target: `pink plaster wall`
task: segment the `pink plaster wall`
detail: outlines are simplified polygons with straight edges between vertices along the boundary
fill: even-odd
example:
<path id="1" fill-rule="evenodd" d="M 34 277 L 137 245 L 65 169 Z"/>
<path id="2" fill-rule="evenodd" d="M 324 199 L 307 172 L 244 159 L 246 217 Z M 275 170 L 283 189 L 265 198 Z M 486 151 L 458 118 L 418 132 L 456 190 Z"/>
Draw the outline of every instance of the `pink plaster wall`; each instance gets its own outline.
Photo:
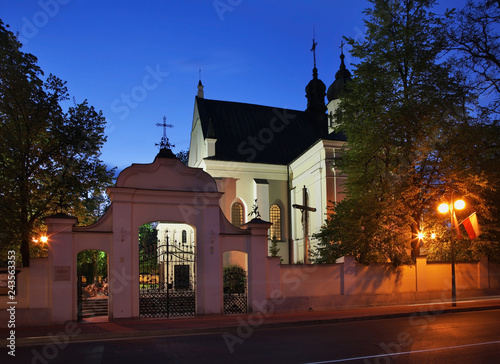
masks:
<path id="1" fill-rule="evenodd" d="M 356 263 L 352 257 L 346 257 L 344 263 L 327 265 L 280 265 L 280 291 L 284 298 L 278 309 L 282 311 L 293 310 L 305 310 L 313 308 L 332 308 L 403 303 L 410 303 L 422 301 L 442 300 L 451 295 L 451 264 L 426 262 L 425 257 L 417 259 L 417 264 L 395 268 L 389 264 L 375 264 L 368 266 Z M 486 258 L 478 262 L 456 263 L 456 272 L 457 294 L 458 298 L 479 296 L 491 292 L 500 292 L 500 265 L 489 263 Z"/>

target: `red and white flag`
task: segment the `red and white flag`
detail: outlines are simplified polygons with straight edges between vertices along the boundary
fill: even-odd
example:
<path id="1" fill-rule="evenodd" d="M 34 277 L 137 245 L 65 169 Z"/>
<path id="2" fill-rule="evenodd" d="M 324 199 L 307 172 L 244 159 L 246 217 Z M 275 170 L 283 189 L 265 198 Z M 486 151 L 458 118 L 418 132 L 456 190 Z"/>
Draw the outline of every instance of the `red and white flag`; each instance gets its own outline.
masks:
<path id="1" fill-rule="evenodd" d="M 471 240 L 476 238 L 476 237 L 480 235 L 480 228 L 477 219 L 476 213 L 475 212 L 472 214 L 462 222 L 462 223 L 466 230 Z"/>

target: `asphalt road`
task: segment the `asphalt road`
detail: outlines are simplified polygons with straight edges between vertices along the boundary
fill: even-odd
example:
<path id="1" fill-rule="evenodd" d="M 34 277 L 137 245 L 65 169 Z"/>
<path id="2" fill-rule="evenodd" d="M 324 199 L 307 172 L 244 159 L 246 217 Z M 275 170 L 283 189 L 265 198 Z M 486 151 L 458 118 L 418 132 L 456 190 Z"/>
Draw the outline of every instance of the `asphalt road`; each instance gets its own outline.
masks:
<path id="1" fill-rule="evenodd" d="M 348 363 L 500 363 L 500 310 L 434 315 L 427 312 L 404 318 L 352 322 L 321 325 L 254 330 L 248 325 L 242 325 L 236 330 L 218 333 L 133 339 L 128 339 L 66 344 L 65 343 L 16 348 L 15 357 L 10 356 L 5 348 L 0 348 L 0 363 L 45 364 L 53 363 L 76 364 L 108 364 L 204 363 Z"/>

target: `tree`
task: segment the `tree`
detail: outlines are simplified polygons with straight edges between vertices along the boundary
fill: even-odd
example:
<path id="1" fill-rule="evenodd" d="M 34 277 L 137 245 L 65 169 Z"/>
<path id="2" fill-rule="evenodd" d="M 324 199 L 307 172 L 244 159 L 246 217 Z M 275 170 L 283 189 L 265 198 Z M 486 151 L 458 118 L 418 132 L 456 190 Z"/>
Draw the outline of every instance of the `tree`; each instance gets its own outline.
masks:
<path id="1" fill-rule="evenodd" d="M 273 235 L 272 239 L 271 240 L 271 244 L 269 250 L 271 257 L 277 257 L 280 250 L 280 249 L 278 246 L 278 241 L 276 235 Z"/>
<path id="2" fill-rule="evenodd" d="M 188 165 L 189 153 L 189 149 L 187 150 L 182 150 L 178 152 L 175 156 L 179 159 L 180 159 L 181 162 L 187 166 Z"/>
<path id="3" fill-rule="evenodd" d="M 158 222 L 148 223 L 144 224 L 139 227 L 139 246 L 140 252 L 148 252 L 152 250 L 157 248 L 158 242 L 158 232 L 157 228 Z"/>
<path id="4" fill-rule="evenodd" d="M 468 0 L 464 8 L 457 12 L 449 14 L 448 21 L 447 35 L 450 42 L 449 49 L 455 52 L 456 64 L 462 66 L 463 71 L 470 75 L 470 87 L 476 90 L 484 98 L 489 100 L 485 106 L 487 110 L 492 111 L 498 114 L 500 110 L 500 35 L 498 26 L 500 22 L 500 2 L 495 0 Z"/>
<path id="5" fill-rule="evenodd" d="M 108 169 L 99 158 L 100 149 L 106 140 L 104 133 L 105 118 L 85 101 L 63 110 L 61 103 L 70 98 L 64 82 L 51 74 L 43 81 L 43 73 L 37 64 L 36 56 L 20 51 L 22 46 L 18 39 L 0 20 L 0 137 L 3 142 L 0 146 L 0 222 L 3 228 L 1 239 L 2 250 L 15 249 L 20 253 L 23 266 L 29 266 L 30 243 L 44 224 L 44 218 L 55 213 L 67 213 L 77 216 L 88 216 L 85 204 L 91 199 L 102 194 L 103 189 L 111 183 L 113 171 Z"/>
<path id="6" fill-rule="evenodd" d="M 85 277 L 87 284 L 93 283 L 95 279 L 99 277 L 102 279 L 107 278 L 107 256 L 106 252 L 97 250 L 86 250 L 79 253 L 77 257 L 77 266 L 79 274 Z"/>
<path id="7" fill-rule="evenodd" d="M 370 0 L 374 7 L 365 10 L 367 34 L 363 40 L 347 39 L 352 48 L 351 54 L 360 60 L 354 71 L 354 78 L 348 89 L 341 97 L 341 104 L 335 115 L 338 124 L 337 131 L 345 133 L 348 141 L 339 167 L 347 176 L 345 198 L 335 206 L 317 237 L 321 241 L 318 248 L 319 261 L 331 262 L 343 255 L 352 254 L 362 263 L 389 261 L 396 265 L 406 263 L 419 254 L 420 242 L 416 236 L 425 227 L 444 227 L 444 217 L 438 215 L 436 208 L 439 201 L 453 191 L 469 199 L 469 205 L 480 207 L 482 215 L 491 217 L 491 209 L 485 202 L 485 193 L 497 182 L 481 168 L 483 152 L 474 138 L 480 131 L 483 124 L 469 116 L 468 109 L 473 99 L 461 76 L 444 57 L 449 46 L 446 37 L 446 26 L 441 18 L 429 12 L 435 0 Z M 466 147 L 471 145 L 478 154 L 472 157 Z"/>
<path id="8" fill-rule="evenodd" d="M 223 268 L 223 290 L 224 294 L 241 294 L 245 293 L 246 289 L 246 271 L 241 266 L 237 265 L 230 265 Z"/>

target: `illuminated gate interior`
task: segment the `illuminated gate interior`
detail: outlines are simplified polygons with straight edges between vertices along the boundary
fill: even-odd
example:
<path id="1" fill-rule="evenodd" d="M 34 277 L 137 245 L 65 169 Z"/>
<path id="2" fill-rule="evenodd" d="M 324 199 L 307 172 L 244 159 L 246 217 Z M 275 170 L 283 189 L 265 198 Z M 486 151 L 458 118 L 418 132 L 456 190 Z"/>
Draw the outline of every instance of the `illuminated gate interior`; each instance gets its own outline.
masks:
<path id="1" fill-rule="evenodd" d="M 194 229 L 189 225 L 185 224 L 156 222 L 142 225 L 139 231 L 139 267 L 140 271 L 139 294 L 139 313 L 141 317 L 169 317 L 192 316 L 196 314 L 196 284 L 195 277 L 196 257 L 195 250 L 196 246 Z"/>

